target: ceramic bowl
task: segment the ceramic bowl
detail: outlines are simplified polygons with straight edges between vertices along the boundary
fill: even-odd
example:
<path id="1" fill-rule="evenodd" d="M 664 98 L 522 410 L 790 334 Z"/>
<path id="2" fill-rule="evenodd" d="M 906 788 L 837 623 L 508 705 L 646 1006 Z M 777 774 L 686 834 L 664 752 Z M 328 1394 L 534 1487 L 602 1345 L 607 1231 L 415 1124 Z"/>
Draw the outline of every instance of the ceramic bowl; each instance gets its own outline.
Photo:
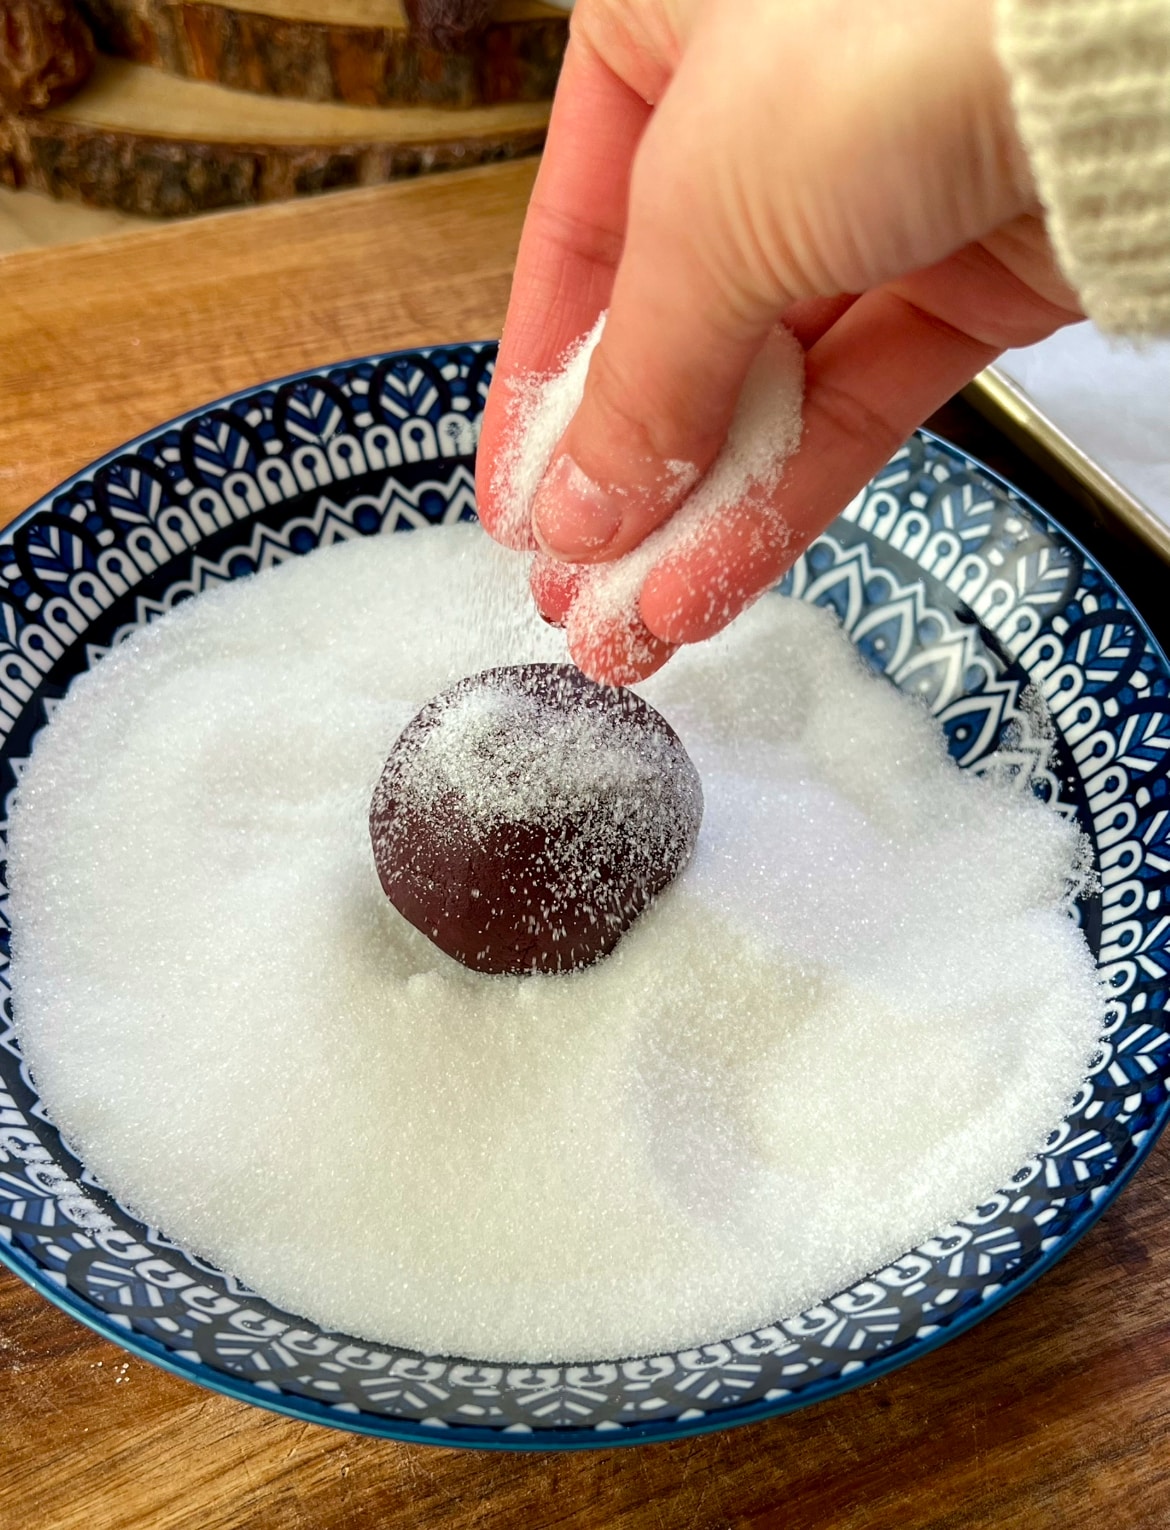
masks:
<path id="1" fill-rule="evenodd" d="M 685 1352 L 586 1365 L 485 1364 L 372 1345 L 280 1311 L 122 1210 L 66 1149 L 40 1107 L 9 1025 L 0 1039 L 0 1258 L 56 1304 L 133 1353 L 223 1393 L 306 1420 L 417 1442 L 520 1448 L 600 1447 L 697 1433 L 799 1408 L 874 1378 L 960 1334 L 1027 1286 L 1069 1249 L 1132 1175 L 1167 1118 L 1170 1040 L 1163 1028 L 1170 933 L 1163 892 L 1170 853 L 1170 677 L 1164 657 L 1114 581 L 1039 508 L 959 450 L 921 433 L 909 441 L 786 578 L 796 597 L 831 607 L 868 662 L 930 705 L 960 766 L 977 772 L 993 752 L 1009 755 L 1053 810 L 1075 816 L 1092 841 L 1102 887 L 1078 912 L 1112 996 L 1099 1057 L 1072 1110 L 1042 1151 L 981 1206 L 892 1264 L 807 1312 Z M 473 454 L 495 347 L 473 343 L 365 359 L 246 391 L 154 430 L 79 473 L 0 535 L 0 780 L 6 802 L 39 730 L 72 679 L 132 630 L 200 591 L 340 539 L 404 532 L 474 517 Z M 1030 685 L 1043 691 L 1058 732 L 1049 768 L 1021 694 Z"/>

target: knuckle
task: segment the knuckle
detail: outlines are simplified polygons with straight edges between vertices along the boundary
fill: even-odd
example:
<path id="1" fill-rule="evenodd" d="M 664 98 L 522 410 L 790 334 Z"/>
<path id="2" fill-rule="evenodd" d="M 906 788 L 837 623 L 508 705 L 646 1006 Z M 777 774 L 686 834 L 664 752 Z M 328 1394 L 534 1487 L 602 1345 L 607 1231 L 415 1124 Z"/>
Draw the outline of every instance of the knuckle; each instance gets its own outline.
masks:
<path id="1" fill-rule="evenodd" d="M 657 454 L 657 433 L 647 408 L 648 402 L 644 388 L 614 356 L 614 346 L 606 346 L 603 340 L 594 353 L 587 383 L 587 394 L 595 422 L 604 439 L 620 447 L 622 454 L 630 453 L 643 457 Z"/>

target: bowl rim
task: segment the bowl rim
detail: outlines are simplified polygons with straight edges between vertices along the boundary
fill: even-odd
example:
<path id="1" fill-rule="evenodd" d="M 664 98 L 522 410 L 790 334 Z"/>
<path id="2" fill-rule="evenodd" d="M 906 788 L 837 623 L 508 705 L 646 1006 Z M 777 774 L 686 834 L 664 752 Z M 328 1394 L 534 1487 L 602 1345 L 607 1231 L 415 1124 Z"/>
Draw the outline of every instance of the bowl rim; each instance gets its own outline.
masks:
<path id="1" fill-rule="evenodd" d="M 792 1413 L 855 1390 L 929 1354 L 983 1322 L 1024 1291 L 1069 1253 L 1118 1197 L 1144 1163 L 1170 1120 L 1169 1091 L 1128 1162 L 1053 1246 L 987 1298 L 942 1323 L 931 1333 L 848 1371 L 810 1383 L 787 1396 L 722 1407 L 700 1418 L 661 1420 L 648 1419 L 579 1428 L 556 1426 L 537 1430 L 385 1417 L 274 1389 L 183 1358 L 113 1314 L 104 1313 L 56 1281 L 27 1254 L 0 1237 L 0 1263 L 63 1312 L 128 1353 L 209 1391 L 291 1418 L 357 1434 L 409 1444 L 536 1454 L 566 1450 L 600 1450 L 695 1437 Z M 153 426 L 86 463 L 0 528 L 1 543 L 79 481 L 120 457 L 210 411 L 281 386 L 390 359 L 469 347 L 481 351 L 498 346 L 497 340 L 462 340 L 375 352 L 313 366 L 225 393 Z M 1158 663 L 1170 674 L 1170 659 L 1142 613 L 1109 570 L 1050 512 L 971 452 L 920 426 L 913 433 L 985 475 L 1074 548 L 1131 614 Z"/>

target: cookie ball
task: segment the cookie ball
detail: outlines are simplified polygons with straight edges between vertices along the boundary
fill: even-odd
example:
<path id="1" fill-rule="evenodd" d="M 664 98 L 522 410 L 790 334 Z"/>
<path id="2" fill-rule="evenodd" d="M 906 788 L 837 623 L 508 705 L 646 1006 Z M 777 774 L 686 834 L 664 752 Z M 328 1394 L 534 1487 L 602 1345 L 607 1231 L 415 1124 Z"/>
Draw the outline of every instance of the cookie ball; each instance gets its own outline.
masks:
<path id="1" fill-rule="evenodd" d="M 427 703 L 401 734 L 382 772 L 371 803 L 370 830 L 375 862 L 384 892 L 400 913 L 449 955 L 474 970 L 491 974 L 561 972 L 589 965 L 610 952 L 637 918 L 686 865 L 695 844 L 702 816 L 702 792 L 697 772 L 674 730 L 652 707 L 631 691 L 598 685 L 569 665 L 533 664 L 487 671 L 465 679 Z"/>

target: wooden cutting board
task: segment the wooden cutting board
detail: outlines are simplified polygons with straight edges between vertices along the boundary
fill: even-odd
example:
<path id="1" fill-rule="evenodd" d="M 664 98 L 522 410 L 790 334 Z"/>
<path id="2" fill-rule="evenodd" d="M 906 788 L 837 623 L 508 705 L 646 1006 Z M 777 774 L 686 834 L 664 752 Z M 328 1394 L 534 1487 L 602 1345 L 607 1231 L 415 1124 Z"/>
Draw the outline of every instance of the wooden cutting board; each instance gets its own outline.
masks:
<path id="1" fill-rule="evenodd" d="M 13 1530 L 771 1530 L 1166 1530 L 1170 1513 L 1170 1144 L 1161 1144 L 1119 1201 L 1059 1267 L 994 1317 L 916 1364 L 853 1393 L 788 1418 L 673 1444 L 554 1457 L 463 1453 L 370 1440 L 284 1419 L 210 1393 L 121 1354 L 8 1275 L 0 1276 L 0 1528 Z M 7 519 L 70 472 L 139 431 L 215 396 L 293 370 L 379 349 L 498 333 L 534 166 L 528 162 L 244 212 L 0 260 L 0 518 Z"/>

